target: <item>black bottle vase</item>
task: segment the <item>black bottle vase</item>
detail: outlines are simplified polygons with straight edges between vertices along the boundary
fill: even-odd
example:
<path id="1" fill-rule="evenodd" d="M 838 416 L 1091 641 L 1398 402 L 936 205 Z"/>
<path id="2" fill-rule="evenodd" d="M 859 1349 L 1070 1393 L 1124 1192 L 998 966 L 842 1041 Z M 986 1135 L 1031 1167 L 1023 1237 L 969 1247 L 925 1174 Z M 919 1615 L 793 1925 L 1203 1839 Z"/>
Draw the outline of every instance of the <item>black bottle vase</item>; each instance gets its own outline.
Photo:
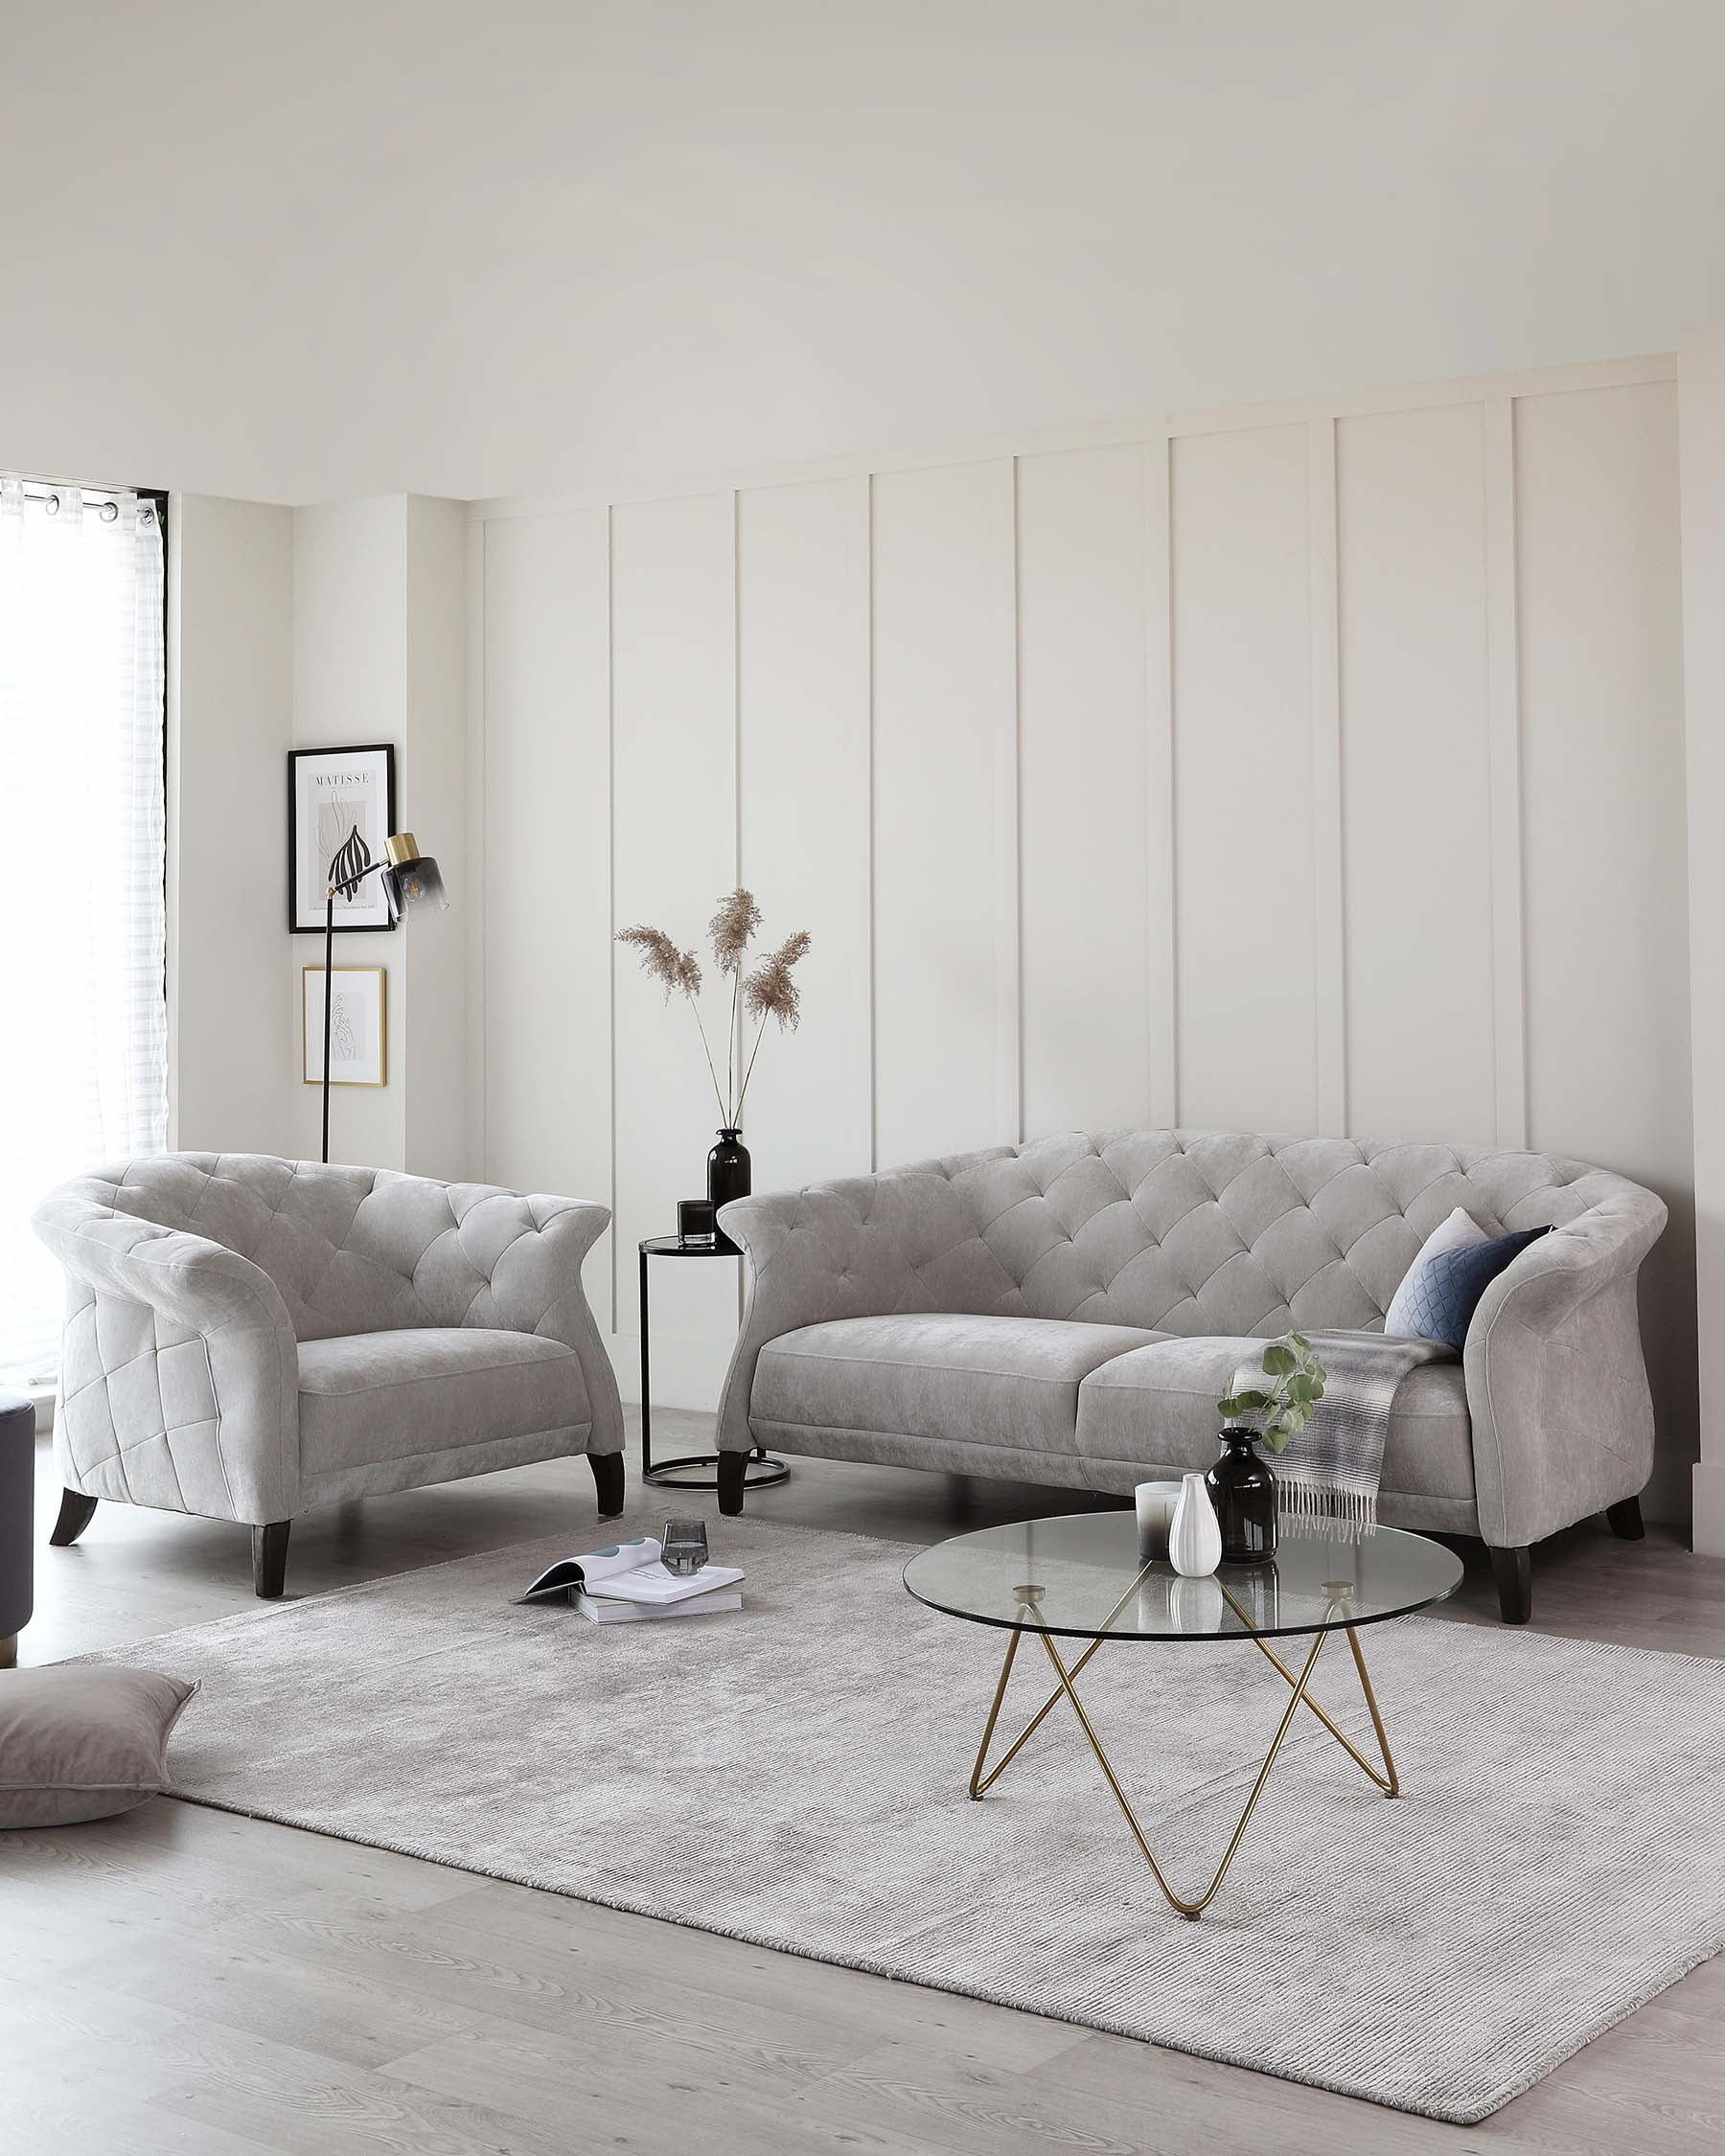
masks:
<path id="1" fill-rule="evenodd" d="M 732 1200 L 748 1196 L 751 1188 L 751 1158 L 737 1128 L 724 1128 L 717 1133 L 718 1141 L 709 1153 L 707 1166 L 707 1196 L 716 1210 Z M 719 1227 L 717 1234 L 718 1247 L 734 1251 L 736 1248 Z"/>
<path id="2" fill-rule="evenodd" d="M 1223 1563 L 1254 1563 L 1274 1555 L 1276 1548 L 1276 1507 L 1274 1476 L 1255 1447 L 1255 1432 L 1230 1426 L 1220 1433 L 1223 1453 L 1206 1476 L 1206 1485 L 1220 1524 Z"/>

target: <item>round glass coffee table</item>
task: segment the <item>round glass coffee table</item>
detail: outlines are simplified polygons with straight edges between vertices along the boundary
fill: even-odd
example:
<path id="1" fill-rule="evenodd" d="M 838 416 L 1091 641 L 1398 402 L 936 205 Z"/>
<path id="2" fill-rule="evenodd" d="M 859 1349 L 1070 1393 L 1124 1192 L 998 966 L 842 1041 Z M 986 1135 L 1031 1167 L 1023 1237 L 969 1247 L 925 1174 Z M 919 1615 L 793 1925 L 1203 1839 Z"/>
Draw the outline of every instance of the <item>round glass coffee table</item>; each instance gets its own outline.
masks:
<path id="1" fill-rule="evenodd" d="M 1211 1577 L 1182 1578 L 1163 1561 L 1139 1563 L 1136 1514 L 1129 1510 L 1036 1520 L 967 1533 L 917 1553 L 903 1576 L 911 1594 L 935 1610 L 1008 1632 L 1005 1655 L 969 1784 L 970 1797 L 980 1800 L 1058 1704 L 1068 1700 L 1159 1888 L 1174 1910 L 1189 1919 L 1201 1917 L 1225 1879 L 1289 1730 L 1303 1704 L 1386 1797 L 1398 1795 L 1399 1781 L 1360 1641 L 1361 1629 L 1438 1604 L 1452 1595 L 1463 1576 L 1460 1559 L 1429 1537 L 1383 1526 L 1362 1534 L 1285 1534 L 1275 1557 L 1259 1564 L 1222 1567 Z M 1286 1682 L 1292 1693 L 1214 1877 L 1195 1899 L 1184 1898 L 1168 1881 L 1075 1687 L 1078 1677 L 1104 1642 L 1124 1641 L 1185 1649 L 1229 1640 L 1250 1640 Z M 1381 1765 L 1374 1765 L 1312 1696 L 1308 1685 L 1326 1642 L 1339 1632 L 1346 1640 L 1368 1708 Z M 1028 1634 L 1039 1639 L 1055 1674 L 1056 1687 L 997 1760 L 987 1763 L 1021 1642 Z M 1277 1639 L 1310 1639 L 1296 1667 L 1269 1643 Z M 1054 1643 L 1061 1639 L 1089 1642 L 1070 1663 Z"/>

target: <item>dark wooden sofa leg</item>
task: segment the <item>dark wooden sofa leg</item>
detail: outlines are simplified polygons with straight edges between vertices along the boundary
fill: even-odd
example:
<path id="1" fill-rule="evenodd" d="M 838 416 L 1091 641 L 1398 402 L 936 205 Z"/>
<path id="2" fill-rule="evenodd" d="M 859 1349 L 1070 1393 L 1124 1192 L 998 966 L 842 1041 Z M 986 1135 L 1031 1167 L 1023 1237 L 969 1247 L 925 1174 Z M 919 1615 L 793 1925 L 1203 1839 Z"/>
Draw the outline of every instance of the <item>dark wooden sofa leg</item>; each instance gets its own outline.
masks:
<path id="1" fill-rule="evenodd" d="M 743 1513 L 748 1452 L 735 1450 L 721 1450 L 717 1456 L 717 1486 L 719 1511 L 724 1516 L 737 1516 Z"/>
<path id="2" fill-rule="evenodd" d="M 291 1522 L 284 1521 L 251 1527 L 254 1592 L 259 1598 L 271 1599 L 280 1598 L 284 1593 L 287 1556 Z"/>
<path id="3" fill-rule="evenodd" d="M 1499 1597 L 1502 1621 L 1507 1624 L 1522 1624 L 1530 1620 L 1531 1606 L 1531 1572 L 1530 1548 L 1524 1546 L 1516 1548 L 1492 1548 L 1490 1551 Z"/>
<path id="4" fill-rule="evenodd" d="M 1633 1541 L 1644 1539 L 1644 1531 L 1639 1497 L 1632 1497 L 1608 1507 L 1606 1515 L 1611 1531 L 1617 1538 Z"/>
<path id="5" fill-rule="evenodd" d="M 598 1515 L 603 1519 L 614 1518 L 623 1511 L 625 1502 L 625 1473 L 624 1455 L 620 1451 L 605 1455 L 587 1454 L 596 1487 Z"/>
<path id="6" fill-rule="evenodd" d="M 98 1500 L 68 1489 L 63 1489 L 61 1505 L 58 1519 L 49 1538 L 53 1547 L 68 1547 L 74 1545 L 97 1510 Z"/>

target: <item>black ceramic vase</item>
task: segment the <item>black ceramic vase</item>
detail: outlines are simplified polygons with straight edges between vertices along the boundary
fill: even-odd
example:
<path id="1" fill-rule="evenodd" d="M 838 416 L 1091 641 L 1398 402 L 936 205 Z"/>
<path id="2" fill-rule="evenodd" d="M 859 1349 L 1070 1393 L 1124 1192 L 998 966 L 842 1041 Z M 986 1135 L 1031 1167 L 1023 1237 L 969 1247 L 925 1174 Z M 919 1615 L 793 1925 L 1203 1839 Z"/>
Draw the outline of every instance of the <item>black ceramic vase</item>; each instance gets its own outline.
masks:
<path id="1" fill-rule="evenodd" d="M 728 1128 L 718 1131 L 718 1141 L 708 1155 L 707 1184 L 708 1198 L 716 1210 L 732 1200 L 748 1196 L 751 1188 L 751 1160 L 738 1129 Z M 732 1250 L 736 1248 L 719 1227 L 718 1247 Z"/>
<path id="2" fill-rule="evenodd" d="M 1276 1511 L 1275 1482 L 1271 1470 L 1256 1450 L 1254 1431 L 1230 1427 L 1219 1433 L 1224 1452 L 1207 1475 L 1206 1485 L 1220 1525 L 1223 1563 L 1254 1563 L 1272 1556 L 1276 1548 Z"/>

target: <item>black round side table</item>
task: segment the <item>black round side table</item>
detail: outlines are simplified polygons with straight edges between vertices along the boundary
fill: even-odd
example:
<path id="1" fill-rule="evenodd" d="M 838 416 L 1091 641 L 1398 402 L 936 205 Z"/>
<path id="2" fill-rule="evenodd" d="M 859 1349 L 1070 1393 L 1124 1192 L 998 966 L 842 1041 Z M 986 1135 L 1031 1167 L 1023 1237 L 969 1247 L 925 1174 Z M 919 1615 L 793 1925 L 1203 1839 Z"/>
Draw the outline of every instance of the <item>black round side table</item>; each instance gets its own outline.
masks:
<path id="1" fill-rule="evenodd" d="M 691 1490 L 717 1490 L 718 1455 L 684 1456 L 656 1464 L 652 1460 L 650 1355 L 649 1260 L 652 1256 L 689 1259 L 734 1258 L 739 1254 L 733 1245 L 689 1246 L 674 1235 L 644 1239 L 639 1245 L 640 1357 L 641 1361 L 641 1481 L 656 1487 Z M 745 1471 L 745 1488 L 752 1491 L 775 1486 L 789 1479 L 789 1466 L 756 1446 L 748 1457 Z M 714 1471 L 704 1475 L 689 1472 L 704 1469 Z"/>

